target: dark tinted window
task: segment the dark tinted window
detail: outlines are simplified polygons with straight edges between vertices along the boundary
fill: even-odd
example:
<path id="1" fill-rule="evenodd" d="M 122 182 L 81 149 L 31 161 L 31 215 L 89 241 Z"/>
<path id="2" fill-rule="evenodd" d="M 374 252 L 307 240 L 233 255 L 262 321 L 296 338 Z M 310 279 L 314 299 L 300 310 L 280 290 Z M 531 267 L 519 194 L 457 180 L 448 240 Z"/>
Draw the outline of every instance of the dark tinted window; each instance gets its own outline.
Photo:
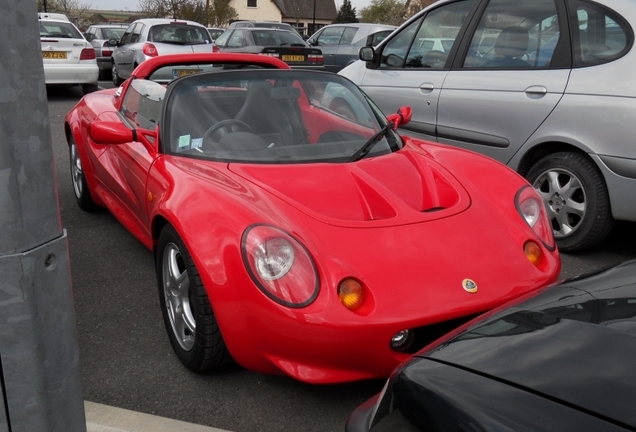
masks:
<path id="1" fill-rule="evenodd" d="M 210 43 L 210 36 L 206 29 L 202 27 L 183 24 L 163 24 L 153 26 L 149 32 L 149 40 L 156 42 L 173 44 L 178 45 L 193 45 Z"/>

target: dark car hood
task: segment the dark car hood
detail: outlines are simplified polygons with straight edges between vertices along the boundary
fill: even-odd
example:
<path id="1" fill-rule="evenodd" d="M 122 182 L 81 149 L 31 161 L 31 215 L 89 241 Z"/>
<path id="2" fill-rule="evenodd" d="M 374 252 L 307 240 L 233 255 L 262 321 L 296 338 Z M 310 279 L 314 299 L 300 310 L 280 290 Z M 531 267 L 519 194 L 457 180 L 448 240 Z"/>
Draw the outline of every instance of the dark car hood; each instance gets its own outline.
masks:
<path id="1" fill-rule="evenodd" d="M 423 154 L 406 150 L 381 157 L 367 159 L 356 163 L 329 163 L 274 165 L 230 164 L 230 170 L 295 207 L 309 216 L 331 225 L 354 227 L 371 223 L 375 226 L 395 226 L 422 222 L 451 216 L 467 209 L 470 204 L 469 195 L 460 183 L 441 165 Z"/>
<path id="2" fill-rule="evenodd" d="M 588 277 L 573 279 L 554 287 L 527 301 L 474 325 L 448 341 L 423 352 L 420 356 L 450 364 L 525 388 L 631 426 L 636 428 L 636 411 L 634 405 L 636 388 L 636 260 Z"/>

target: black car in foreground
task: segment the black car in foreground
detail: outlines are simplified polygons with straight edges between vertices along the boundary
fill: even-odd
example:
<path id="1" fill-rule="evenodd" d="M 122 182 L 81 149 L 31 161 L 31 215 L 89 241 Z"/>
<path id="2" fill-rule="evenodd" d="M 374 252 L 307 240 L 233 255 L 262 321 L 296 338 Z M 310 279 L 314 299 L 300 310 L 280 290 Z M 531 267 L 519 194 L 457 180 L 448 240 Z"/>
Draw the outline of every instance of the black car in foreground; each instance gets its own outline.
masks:
<path id="1" fill-rule="evenodd" d="M 571 279 L 546 289 L 539 294 L 505 306 L 479 318 L 430 345 L 395 370 L 382 392 L 356 409 L 347 419 L 346 432 L 477 431 L 636 431 L 636 259 L 604 271 Z"/>

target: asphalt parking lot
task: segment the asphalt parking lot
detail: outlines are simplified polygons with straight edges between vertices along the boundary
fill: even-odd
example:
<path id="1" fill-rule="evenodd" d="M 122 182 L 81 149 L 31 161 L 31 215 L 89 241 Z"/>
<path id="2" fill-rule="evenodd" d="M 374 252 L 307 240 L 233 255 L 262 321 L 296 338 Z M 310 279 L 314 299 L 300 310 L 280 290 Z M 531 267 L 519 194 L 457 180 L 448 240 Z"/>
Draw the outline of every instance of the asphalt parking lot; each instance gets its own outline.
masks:
<path id="1" fill-rule="evenodd" d="M 163 325 L 158 299 L 152 254 L 136 240 L 106 211 L 87 213 L 80 210 L 75 202 L 70 182 L 68 152 L 63 134 L 63 117 L 81 97 L 80 89 L 56 89 L 48 91 L 50 117 L 62 223 L 68 234 L 72 278 L 80 349 L 80 361 L 85 400 L 97 403 L 233 431 L 342 431 L 348 412 L 382 388 L 383 381 L 379 380 L 337 385 L 311 386 L 285 377 L 256 374 L 234 365 L 212 373 L 197 375 L 186 370 L 172 353 Z M 595 249 L 574 255 L 563 255 L 562 277 L 566 278 L 636 258 L 636 224 L 618 223 L 610 237 Z"/>

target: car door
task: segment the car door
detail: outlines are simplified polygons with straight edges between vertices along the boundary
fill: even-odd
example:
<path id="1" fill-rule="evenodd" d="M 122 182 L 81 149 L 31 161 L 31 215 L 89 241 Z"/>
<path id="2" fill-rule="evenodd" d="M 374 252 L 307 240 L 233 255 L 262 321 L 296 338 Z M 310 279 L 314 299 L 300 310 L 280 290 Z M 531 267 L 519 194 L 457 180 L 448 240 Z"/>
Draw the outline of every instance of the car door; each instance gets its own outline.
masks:
<path id="1" fill-rule="evenodd" d="M 128 78 L 132 73 L 135 67 L 135 60 L 137 49 L 141 49 L 138 45 L 141 32 L 145 24 L 139 22 L 133 25 L 129 38 L 119 51 L 117 66 L 118 73 L 121 78 Z"/>
<path id="2" fill-rule="evenodd" d="M 136 24 L 134 23 L 127 28 L 118 45 L 114 50 L 112 56 L 117 69 L 120 76 L 124 77 L 124 75 L 120 73 L 120 69 L 125 67 L 126 62 L 130 63 L 132 60 L 132 54 L 129 50 L 132 36 L 132 30 Z"/>
<path id="3" fill-rule="evenodd" d="M 450 54 L 435 50 L 422 42 L 427 38 L 446 38 L 455 40 L 454 46 L 458 45 L 462 28 L 466 26 L 479 0 L 462 0 L 454 2 L 448 2 L 417 16 L 409 22 L 378 47 L 377 58 L 378 64 L 366 69 L 362 78 L 358 84 L 376 103 L 385 114 L 395 113 L 399 107 L 406 105 L 413 107 L 412 119 L 405 129 L 431 140 L 435 140 L 438 100 L 442 85 L 449 72 L 449 65 L 452 60 L 453 49 Z"/>
<path id="4" fill-rule="evenodd" d="M 332 58 L 333 59 L 332 63 L 335 67 L 330 71 L 337 72 L 352 62 L 353 59 L 357 59 L 357 51 L 360 47 L 352 45 L 354 40 L 360 39 L 361 35 L 358 33 L 364 33 L 364 30 L 354 26 L 347 26 L 343 33 L 336 51 Z M 324 58 L 324 51 L 323 56 Z"/>
<path id="5" fill-rule="evenodd" d="M 113 199 L 108 208 L 117 207 L 114 212 L 121 221 L 139 237 L 149 238 L 149 228 L 150 222 L 148 216 L 146 186 L 149 171 L 157 155 L 157 143 L 149 143 L 138 133 L 138 139 L 128 143 L 105 146 L 105 152 L 99 157 L 99 162 L 102 167 L 102 173 L 100 177 L 106 187 L 111 193 Z M 166 90 L 164 86 L 155 82 L 146 80 L 134 80 L 125 94 L 120 111 L 121 118 L 130 127 L 139 130 L 154 130 L 161 111 L 162 100 Z"/>
<path id="6" fill-rule="evenodd" d="M 465 59 L 461 56 L 446 77 L 439 99 L 437 126 L 437 138 L 439 142 L 455 145 L 485 154 L 507 164 L 518 150 L 547 117 L 561 99 L 569 78 L 571 61 L 565 9 L 560 0 L 535 0 L 524 5 L 515 0 L 491 0 L 468 34 Z"/>
<path id="7" fill-rule="evenodd" d="M 320 48 L 323 54 L 323 59 L 325 70 L 332 72 L 337 72 L 343 67 L 338 67 L 336 59 L 336 55 L 342 36 L 346 29 L 344 26 L 331 26 L 323 29 L 319 35 L 313 40 L 312 45 Z"/>

